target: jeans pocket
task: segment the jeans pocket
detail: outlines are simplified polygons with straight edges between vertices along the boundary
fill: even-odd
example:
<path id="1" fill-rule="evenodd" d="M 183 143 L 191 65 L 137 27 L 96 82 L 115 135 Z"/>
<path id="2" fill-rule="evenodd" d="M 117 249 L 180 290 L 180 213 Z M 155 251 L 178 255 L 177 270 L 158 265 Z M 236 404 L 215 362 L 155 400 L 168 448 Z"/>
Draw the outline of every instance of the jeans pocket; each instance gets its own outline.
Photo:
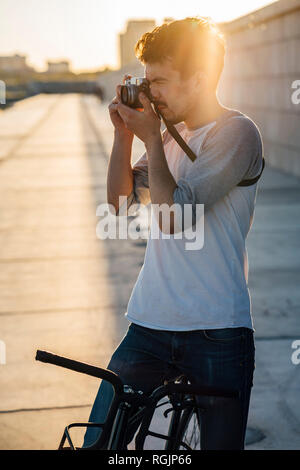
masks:
<path id="1" fill-rule="evenodd" d="M 221 342 L 225 343 L 232 342 L 239 340 L 245 337 L 246 332 L 247 328 L 243 327 L 239 327 L 237 328 L 231 328 L 213 329 L 209 329 L 203 330 L 204 337 L 208 340 L 214 342 L 218 343 Z"/>

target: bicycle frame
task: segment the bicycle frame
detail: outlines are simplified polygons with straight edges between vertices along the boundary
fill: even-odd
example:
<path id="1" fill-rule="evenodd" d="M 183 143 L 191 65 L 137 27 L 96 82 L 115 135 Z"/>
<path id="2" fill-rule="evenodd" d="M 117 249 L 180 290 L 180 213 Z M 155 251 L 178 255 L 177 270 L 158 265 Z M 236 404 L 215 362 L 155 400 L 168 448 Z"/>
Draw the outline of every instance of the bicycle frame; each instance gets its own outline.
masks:
<path id="1" fill-rule="evenodd" d="M 167 382 L 154 390 L 149 397 L 140 391 L 135 391 L 129 386 L 124 384 L 118 375 L 111 371 L 73 360 L 44 351 L 37 350 L 36 360 L 56 365 L 99 378 L 110 382 L 114 390 L 114 396 L 105 423 L 72 423 L 66 427 L 58 449 L 63 451 L 66 439 L 72 450 L 127 450 L 128 437 L 139 428 L 135 439 L 136 449 L 142 451 L 147 434 L 167 440 L 166 450 L 172 450 L 177 440 L 177 433 L 182 411 L 188 407 L 198 408 L 202 406 L 196 403 L 195 396 L 199 402 L 199 397 L 218 397 L 234 399 L 239 399 L 241 393 L 236 390 L 228 390 L 196 386 L 189 384 L 187 378 L 182 375 L 181 381 Z M 173 412 L 171 418 L 168 435 L 159 434 L 149 430 L 155 409 L 159 407 L 158 402 L 168 395 L 168 402 L 174 407 L 169 410 Z M 103 429 L 95 444 L 85 448 L 76 448 L 73 443 L 69 432 L 72 427 L 97 427 Z M 183 447 L 188 448 L 184 443 L 180 443 Z M 131 412 L 137 408 L 139 410 Z"/>
<path id="2" fill-rule="evenodd" d="M 174 427 L 169 427 L 171 434 L 165 435 L 152 432 L 149 428 L 154 413 L 157 408 L 168 403 L 172 403 L 170 393 L 165 386 L 161 386 L 152 392 L 151 397 L 143 396 L 140 392 L 130 391 L 115 394 L 105 423 L 72 423 L 65 428 L 58 450 L 63 450 L 66 439 L 72 450 L 127 450 L 127 444 L 131 441 L 130 436 L 135 433 L 140 425 L 140 429 L 135 440 L 136 450 L 143 449 L 145 439 L 149 435 L 170 441 L 175 440 Z M 74 427 L 97 427 L 103 430 L 96 442 L 90 446 L 85 448 L 75 448 L 70 435 L 70 429 Z M 170 397 L 167 401 L 161 404 L 157 403 L 166 396 Z M 139 405 L 139 409 L 135 412 L 131 414 L 132 408 Z M 174 410 L 173 415 L 178 414 L 178 410 Z"/>

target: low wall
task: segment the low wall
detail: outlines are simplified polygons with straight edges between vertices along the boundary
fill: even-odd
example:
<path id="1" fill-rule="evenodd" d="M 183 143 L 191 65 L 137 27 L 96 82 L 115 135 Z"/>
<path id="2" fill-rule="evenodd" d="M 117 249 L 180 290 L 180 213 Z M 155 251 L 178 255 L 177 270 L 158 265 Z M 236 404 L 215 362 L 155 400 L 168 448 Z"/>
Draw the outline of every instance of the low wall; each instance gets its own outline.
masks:
<path id="1" fill-rule="evenodd" d="M 224 69 L 218 91 L 218 96 L 224 105 L 238 109 L 254 119 L 262 132 L 265 149 L 266 162 L 272 166 L 300 177 L 300 92 L 292 88 L 292 84 L 300 78 L 300 0 L 280 0 L 266 7 L 226 24 L 219 25 L 226 37 L 227 43 L 227 50 Z M 293 103 L 292 98 L 298 96 L 299 104 Z"/>

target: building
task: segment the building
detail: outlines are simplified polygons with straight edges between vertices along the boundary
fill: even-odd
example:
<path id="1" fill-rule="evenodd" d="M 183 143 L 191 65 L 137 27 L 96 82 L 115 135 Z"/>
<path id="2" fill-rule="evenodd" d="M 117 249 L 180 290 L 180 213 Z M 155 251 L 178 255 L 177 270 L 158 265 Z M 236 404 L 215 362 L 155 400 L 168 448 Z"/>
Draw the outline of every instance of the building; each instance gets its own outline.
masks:
<path id="1" fill-rule="evenodd" d="M 68 61 L 56 61 L 58 62 L 47 61 L 48 69 L 47 68 L 47 73 L 68 73 L 70 72 L 69 63 Z"/>
<path id="2" fill-rule="evenodd" d="M 128 21 L 126 29 L 124 33 L 119 34 L 119 45 L 120 63 L 120 67 L 122 68 L 127 65 L 136 62 L 137 60 L 135 56 L 134 49 L 136 43 L 144 33 L 152 30 L 156 25 L 155 20 L 132 20 Z"/>
<path id="3" fill-rule="evenodd" d="M 0 70 L 4 72 L 22 72 L 31 71 L 34 69 L 30 67 L 29 67 L 26 62 L 26 56 L 16 54 L 12 56 L 0 56 Z"/>

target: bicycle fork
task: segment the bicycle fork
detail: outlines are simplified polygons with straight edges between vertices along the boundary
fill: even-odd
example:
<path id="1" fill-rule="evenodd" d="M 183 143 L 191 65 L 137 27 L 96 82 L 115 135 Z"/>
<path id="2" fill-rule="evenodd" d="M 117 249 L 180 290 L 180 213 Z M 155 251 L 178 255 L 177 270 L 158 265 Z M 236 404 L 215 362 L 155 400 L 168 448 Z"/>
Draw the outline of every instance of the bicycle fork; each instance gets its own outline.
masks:
<path id="1" fill-rule="evenodd" d="M 119 405 L 113 425 L 107 447 L 108 450 L 127 449 L 127 446 L 125 441 L 127 424 L 130 411 L 132 405 L 126 402 L 124 402 Z"/>

